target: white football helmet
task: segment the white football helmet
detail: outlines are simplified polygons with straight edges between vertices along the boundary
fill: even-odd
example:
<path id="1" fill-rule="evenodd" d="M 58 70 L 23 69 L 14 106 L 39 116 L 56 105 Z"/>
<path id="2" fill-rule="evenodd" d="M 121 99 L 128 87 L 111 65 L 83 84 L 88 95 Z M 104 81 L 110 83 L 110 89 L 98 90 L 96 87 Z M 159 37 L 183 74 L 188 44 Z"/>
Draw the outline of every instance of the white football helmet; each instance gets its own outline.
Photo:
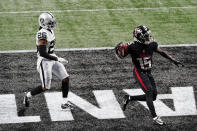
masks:
<path id="1" fill-rule="evenodd" d="M 48 12 L 44 12 L 46 13 L 42 13 L 39 17 L 38 21 L 40 26 L 45 29 L 48 29 L 53 30 L 55 28 L 56 24 L 56 20 L 54 16 L 50 13 Z"/>

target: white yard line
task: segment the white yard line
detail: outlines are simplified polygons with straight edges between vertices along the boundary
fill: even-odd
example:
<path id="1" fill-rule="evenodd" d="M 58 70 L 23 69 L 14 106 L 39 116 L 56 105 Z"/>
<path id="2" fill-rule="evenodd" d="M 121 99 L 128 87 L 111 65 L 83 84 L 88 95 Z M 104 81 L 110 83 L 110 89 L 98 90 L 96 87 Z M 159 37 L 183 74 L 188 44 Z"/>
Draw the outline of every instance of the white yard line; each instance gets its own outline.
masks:
<path id="1" fill-rule="evenodd" d="M 56 49 L 56 51 L 88 51 L 103 50 L 110 50 L 115 48 L 113 47 L 98 47 L 96 48 L 68 48 Z M 25 53 L 32 52 L 36 52 L 36 50 L 9 50 L 5 51 L 0 51 L 0 54 L 7 53 Z M 197 47 L 197 44 L 176 44 L 174 45 L 160 45 L 160 47 Z"/>
<path id="2" fill-rule="evenodd" d="M 158 45 L 161 47 L 190 47 L 197 46 L 197 44 L 171 44 L 167 45 Z"/>
<path id="3" fill-rule="evenodd" d="M 170 9 L 193 9 L 197 8 L 197 6 L 187 6 L 183 7 L 163 7 L 147 8 L 124 8 L 108 9 L 87 9 L 71 10 L 50 10 L 50 12 L 60 13 L 63 12 L 95 12 L 110 11 L 126 11 L 141 10 L 155 10 Z M 0 14 L 25 14 L 34 13 L 49 12 L 45 10 L 32 11 L 34 10 L 30 11 L 16 11 L 4 12 L 0 12 Z"/>

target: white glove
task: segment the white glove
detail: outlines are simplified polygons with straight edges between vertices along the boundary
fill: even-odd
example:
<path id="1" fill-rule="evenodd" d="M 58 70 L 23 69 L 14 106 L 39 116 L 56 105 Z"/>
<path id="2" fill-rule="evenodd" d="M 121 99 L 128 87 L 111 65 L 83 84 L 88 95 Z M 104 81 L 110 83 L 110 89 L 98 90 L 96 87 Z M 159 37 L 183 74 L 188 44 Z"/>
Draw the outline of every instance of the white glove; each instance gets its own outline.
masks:
<path id="1" fill-rule="evenodd" d="M 68 61 L 66 59 L 59 57 L 58 56 L 58 61 L 62 63 L 63 64 L 68 64 Z"/>

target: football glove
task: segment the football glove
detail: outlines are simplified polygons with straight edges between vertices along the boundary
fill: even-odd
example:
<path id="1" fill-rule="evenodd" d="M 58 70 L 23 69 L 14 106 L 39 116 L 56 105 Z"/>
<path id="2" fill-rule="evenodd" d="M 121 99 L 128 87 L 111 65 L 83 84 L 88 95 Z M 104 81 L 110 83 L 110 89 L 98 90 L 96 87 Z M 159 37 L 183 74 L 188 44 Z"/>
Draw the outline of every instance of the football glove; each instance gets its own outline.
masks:
<path id="1" fill-rule="evenodd" d="M 57 60 L 63 64 L 68 64 L 68 61 L 66 59 L 59 57 L 56 59 L 59 59 Z"/>

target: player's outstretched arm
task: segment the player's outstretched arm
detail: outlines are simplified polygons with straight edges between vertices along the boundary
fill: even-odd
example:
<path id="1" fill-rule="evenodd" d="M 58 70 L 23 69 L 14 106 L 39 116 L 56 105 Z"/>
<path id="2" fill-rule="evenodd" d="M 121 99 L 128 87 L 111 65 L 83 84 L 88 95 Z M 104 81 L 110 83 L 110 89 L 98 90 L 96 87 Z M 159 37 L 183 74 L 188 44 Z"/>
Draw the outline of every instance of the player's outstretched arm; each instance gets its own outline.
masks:
<path id="1" fill-rule="evenodd" d="M 175 65 L 179 67 L 181 64 L 182 68 L 184 65 L 179 61 L 178 61 L 168 54 L 167 51 L 165 51 L 158 47 L 156 51 L 158 53 L 162 56 L 172 61 Z"/>

